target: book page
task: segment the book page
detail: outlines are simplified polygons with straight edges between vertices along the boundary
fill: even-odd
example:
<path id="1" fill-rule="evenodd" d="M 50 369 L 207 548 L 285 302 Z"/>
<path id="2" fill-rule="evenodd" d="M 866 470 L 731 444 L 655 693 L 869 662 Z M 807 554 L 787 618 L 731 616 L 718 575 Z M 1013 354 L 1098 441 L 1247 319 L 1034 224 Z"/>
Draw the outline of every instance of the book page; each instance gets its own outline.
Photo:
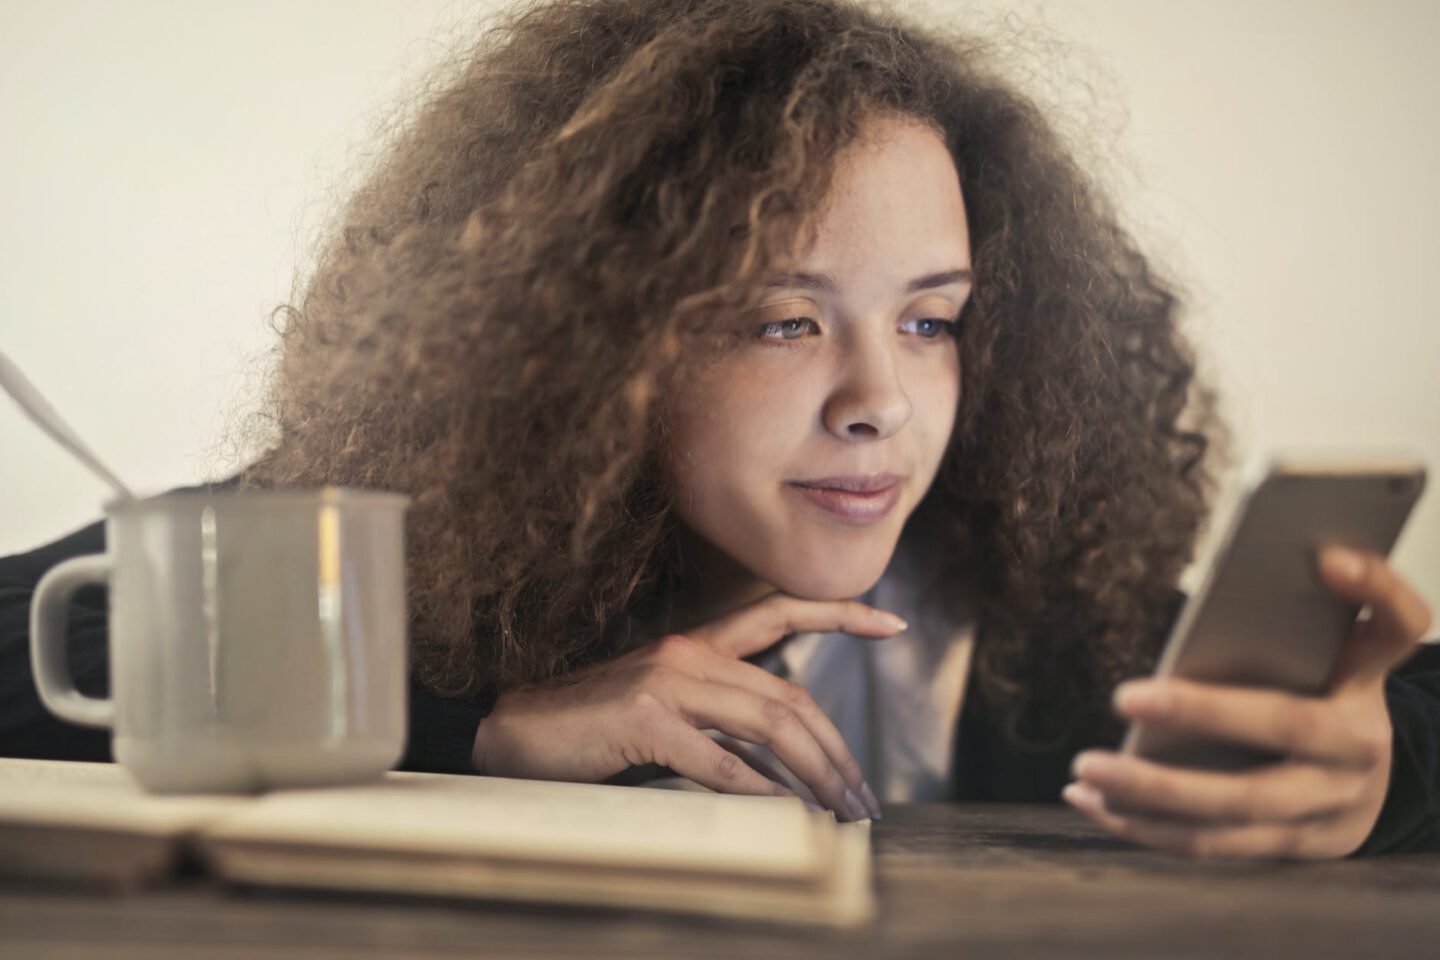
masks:
<path id="1" fill-rule="evenodd" d="M 544 860 L 576 864 L 597 863 L 628 866 L 802 876 L 819 869 L 821 853 L 814 839 L 815 821 L 798 799 L 681 792 L 632 787 L 392 771 L 373 785 L 272 792 L 235 811 L 205 834 L 212 841 L 238 840 L 337 847 Z"/>
<path id="2" fill-rule="evenodd" d="M 246 804 L 255 802 L 253 797 L 230 795 L 159 795 L 146 792 L 124 769 L 113 763 L 91 763 L 70 761 L 0 758 L 0 823 L 86 827 L 164 835 L 178 834 L 212 822 Z"/>
<path id="3" fill-rule="evenodd" d="M 710 870 L 659 871 L 606 864 L 564 864 L 539 859 L 513 860 L 457 855 L 417 855 L 406 852 L 221 841 L 202 836 L 214 872 L 236 883 L 298 887 L 607 906 L 826 925 L 846 926 L 866 923 L 876 913 L 871 878 L 869 821 L 839 824 L 826 815 L 810 814 L 824 864 L 809 877 L 742 875 Z"/>

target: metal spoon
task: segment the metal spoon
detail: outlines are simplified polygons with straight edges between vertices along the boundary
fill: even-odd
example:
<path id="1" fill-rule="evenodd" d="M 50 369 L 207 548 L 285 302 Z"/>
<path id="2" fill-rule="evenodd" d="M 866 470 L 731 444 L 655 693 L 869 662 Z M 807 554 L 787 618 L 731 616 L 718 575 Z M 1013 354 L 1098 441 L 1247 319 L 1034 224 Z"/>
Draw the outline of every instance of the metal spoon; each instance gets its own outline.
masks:
<path id="1" fill-rule="evenodd" d="M 94 472 L 116 491 L 121 500 L 134 500 L 135 496 L 113 472 L 109 470 L 59 415 L 22 372 L 0 351 L 0 385 L 40 428 Z"/>

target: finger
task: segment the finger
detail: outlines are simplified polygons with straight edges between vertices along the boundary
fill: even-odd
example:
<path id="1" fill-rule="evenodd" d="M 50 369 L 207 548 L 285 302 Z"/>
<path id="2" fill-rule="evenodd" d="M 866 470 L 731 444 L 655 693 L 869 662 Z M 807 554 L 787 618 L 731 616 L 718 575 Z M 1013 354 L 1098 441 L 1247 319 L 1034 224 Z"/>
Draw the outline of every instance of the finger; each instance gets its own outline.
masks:
<path id="1" fill-rule="evenodd" d="M 801 720 L 845 781 L 848 788 L 862 799 L 871 815 L 879 817 L 879 806 L 873 792 L 865 781 L 863 771 L 839 731 L 803 686 L 783 679 L 756 665 L 718 653 L 708 644 L 689 635 L 666 636 L 655 645 L 655 660 L 677 671 L 714 683 L 737 687 L 786 704 Z"/>
<path id="2" fill-rule="evenodd" d="M 1306 759 L 1322 763 L 1368 768 L 1375 763 L 1378 740 L 1355 728 L 1329 700 L 1268 689 L 1213 685 L 1171 677 L 1127 681 L 1116 688 L 1114 700 L 1115 710 L 1130 720 L 1142 720 L 1214 739 L 1257 747 L 1295 759 Z"/>
<path id="3" fill-rule="evenodd" d="M 766 747 L 772 751 L 780 762 L 806 785 L 817 800 L 846 820 L 865 819 L 869 813 L 798 717 L 784 702 L 735 687 L 679 677 L 674 680 L 672 688 L 677 709 L 684 718 L 698 727 L 715 729 L 744 741 Z"/>
<path id="4" fill-rule="evenodd" d="M 822 749 L 830 763 L 838 770 L 849 789 L 864 800 L 873 794 L 865 780 L 863 770 L 846 743 L 842 734 L 802 685 L 784 680 L 753 664 L 711 655 L 700 660 L 696 666 L 702 679 L 748 690 L 758 695 L 779 701 L 790 707 Z"/>
<path id="5" fill-rule="evenodd" d="M 1367 780 L 1358 772 L 1305 763 L 1285 762 L 1243 772 L 1211 772 L 1173 767 L 1108 751 L 1086 751 L 1076 757 L 1071 771 L 1083 782 L 1099 790 L 1113 806 L 1166 817 L 1212 822 L 1249 823 L 1299 820 L 1340 813 L 1362 801 Z"/>
<path id="6" fill-rule="evenodd" d="M 727 735 L 720 735 L 712 738 L 718 745 L 737 756 L 755 771 L 770 780 L 793 790 L 790 782 L 780 769 L 762 759 L 752 747 Z"/>
<path id="7" fill-rule="evenodd" d="M 667 711 L 651 724 L 651 750 L 655 762 L 716 792 L 765 796 L 796 796 L 791 790 L 763 776 L 751 768 L 737 755 L 724 749 L 703 733 L 676 715 Z"/>
<path id="8" fill-rule="evenodd" d="M 893 614 L 854 600 L 830 601 L 811 601 L 776 592 L 686 633 L 730 657 L 741 658 L 760 652 L 790 633 L 840 631 L 867 637 L 889 637 L 907 628 L 906 622 Z"/>
<path id="9" fill-rule="evenodd" d="M 1337 654 L 1326 684 L 1326 690 L 1332 695 L 1343 695 L 1352 691 L 1361 691 L 1382 686 L 1385 677 L 1416 650 L 1417 642 L 1398 645 L 1386 636 L 1372 616 L 1370 619 L 1357 620 L 1351 627 Z"/>
<path id="10" fill-rule="evenodd" d="M 1222 859 L 1267 857 L 1312 859 L 1332 856 L 1324 832 L 1327 819 L 1281 823 L 1220 825 L 1132 814 L 1120 815 L 1107 810 L 1105 797 L 1089 787 L 1072 783 L 1064 792 L 1066 800 L 1112 834 L 1135 843 L 1194 859 Z"/>
<path id="11" fill-rule="evenodd" d="M 1369 605 L 1371 616 L 1351 632 L 1331 679 L 1331 689 L 1344 685 L 1377 683 L 1412 653 L 1414 645 L 1426 636 L 1433 622 L 1431 611 L 1419 593 L 1377 553 L 1329 546 L 1319 552 L 1321 579 L 1331 591 L 1350 601 Z"/>

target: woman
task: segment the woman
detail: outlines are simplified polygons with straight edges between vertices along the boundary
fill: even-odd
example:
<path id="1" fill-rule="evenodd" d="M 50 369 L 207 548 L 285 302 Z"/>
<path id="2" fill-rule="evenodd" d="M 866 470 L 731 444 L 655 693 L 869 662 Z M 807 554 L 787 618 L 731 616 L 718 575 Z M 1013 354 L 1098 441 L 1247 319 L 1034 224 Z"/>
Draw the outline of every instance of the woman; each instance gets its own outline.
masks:
<path id="1" fill-rule="evenodd" d="M 1123 838 L 1188 855 L 1330 857 L 1434 846 L 1440 674 L 1385 680 L 1429 626 L 1429 611 L 1377 556 L 1353 582 L 1326 575 L 1335 591 L 1372 605 L 1375 616 L 1351 638 L 1342 682 L 1325 699 L 1170 682 L 1168 703 L 1110 705 L 1116 682 L 1152 669 L 1213 490 L 1224 434 L 1177 323 L 1179 304 L 1036 107 L 1000 79 L 986 45 L 839 0 L 596 0 L 528 6 L 484 35 L 414 118 L 346 209 L 303 295 L 282 324 L 277 372 L 261 422 L 266 451 L 231 481 L 244 488 L 341 484 L 407 492 L 414 716 L 406 767 L 578 780 L 635 779 L 659 765 L 717 791 L 808 794 L 845 819 L 879 814 L 879 799 L 1054 799 L 1078 762 L 1071 802 Z M 1286 753 L 1290 762 L 1235 776 L 1171 770 L 1092 748 L 1116 742 L 1125 718 L 1172 721 Z M 15 579 L 86 547 L 80 535 L 19 559 Z M 7 753 L 42 719 L 8 720 Z M 1105 796 L 1154 811 L 1122 818 L 1104 809 Z"/>

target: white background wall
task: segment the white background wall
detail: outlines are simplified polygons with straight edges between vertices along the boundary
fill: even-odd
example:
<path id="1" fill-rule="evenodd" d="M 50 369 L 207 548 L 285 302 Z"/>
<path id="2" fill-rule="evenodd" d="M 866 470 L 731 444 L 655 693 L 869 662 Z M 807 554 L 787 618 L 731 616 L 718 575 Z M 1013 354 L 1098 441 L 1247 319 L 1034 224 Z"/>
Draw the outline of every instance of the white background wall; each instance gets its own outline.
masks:
<path id="1" fill-rule="evenodd" d="M 243 4 L 197 4 L 175 0 L 0 0 L 0 331 L 0 348 L 22 367 L 96 450 L 142 493 L 229 473 L 239 454 L 217 447 L 226 424 L 249 408 L 270 336 L 266 316 L 290 295 L 293 274 L 392 103 L 488 5 L 424 0 L 248 0 Z M 1110 159 L 1106 169 L 1136 230 L 1192 294 L 1189 323 L 1204 352 L 1205 373 L 1222 387 L 1243 453 L 1272 445 L 1399 446 L 1422 455 L 1440 487 L 1440 93 L 1440 5 L 1421 0 L 1212 0 L 1206 3 L 1091 0 L 1006 4 L 905 3 L 944 18 L 1011 11 L 1071 44 L 1063 60 L 1038 45 L 1031 66 Z M 0 401 L 0 555 L 26 549 L 96 519 L 107 491 L 36 432 L 12 405 Z M 1430 490 L 1392 557 L 1440 616 L 1440 494 Z"/>

